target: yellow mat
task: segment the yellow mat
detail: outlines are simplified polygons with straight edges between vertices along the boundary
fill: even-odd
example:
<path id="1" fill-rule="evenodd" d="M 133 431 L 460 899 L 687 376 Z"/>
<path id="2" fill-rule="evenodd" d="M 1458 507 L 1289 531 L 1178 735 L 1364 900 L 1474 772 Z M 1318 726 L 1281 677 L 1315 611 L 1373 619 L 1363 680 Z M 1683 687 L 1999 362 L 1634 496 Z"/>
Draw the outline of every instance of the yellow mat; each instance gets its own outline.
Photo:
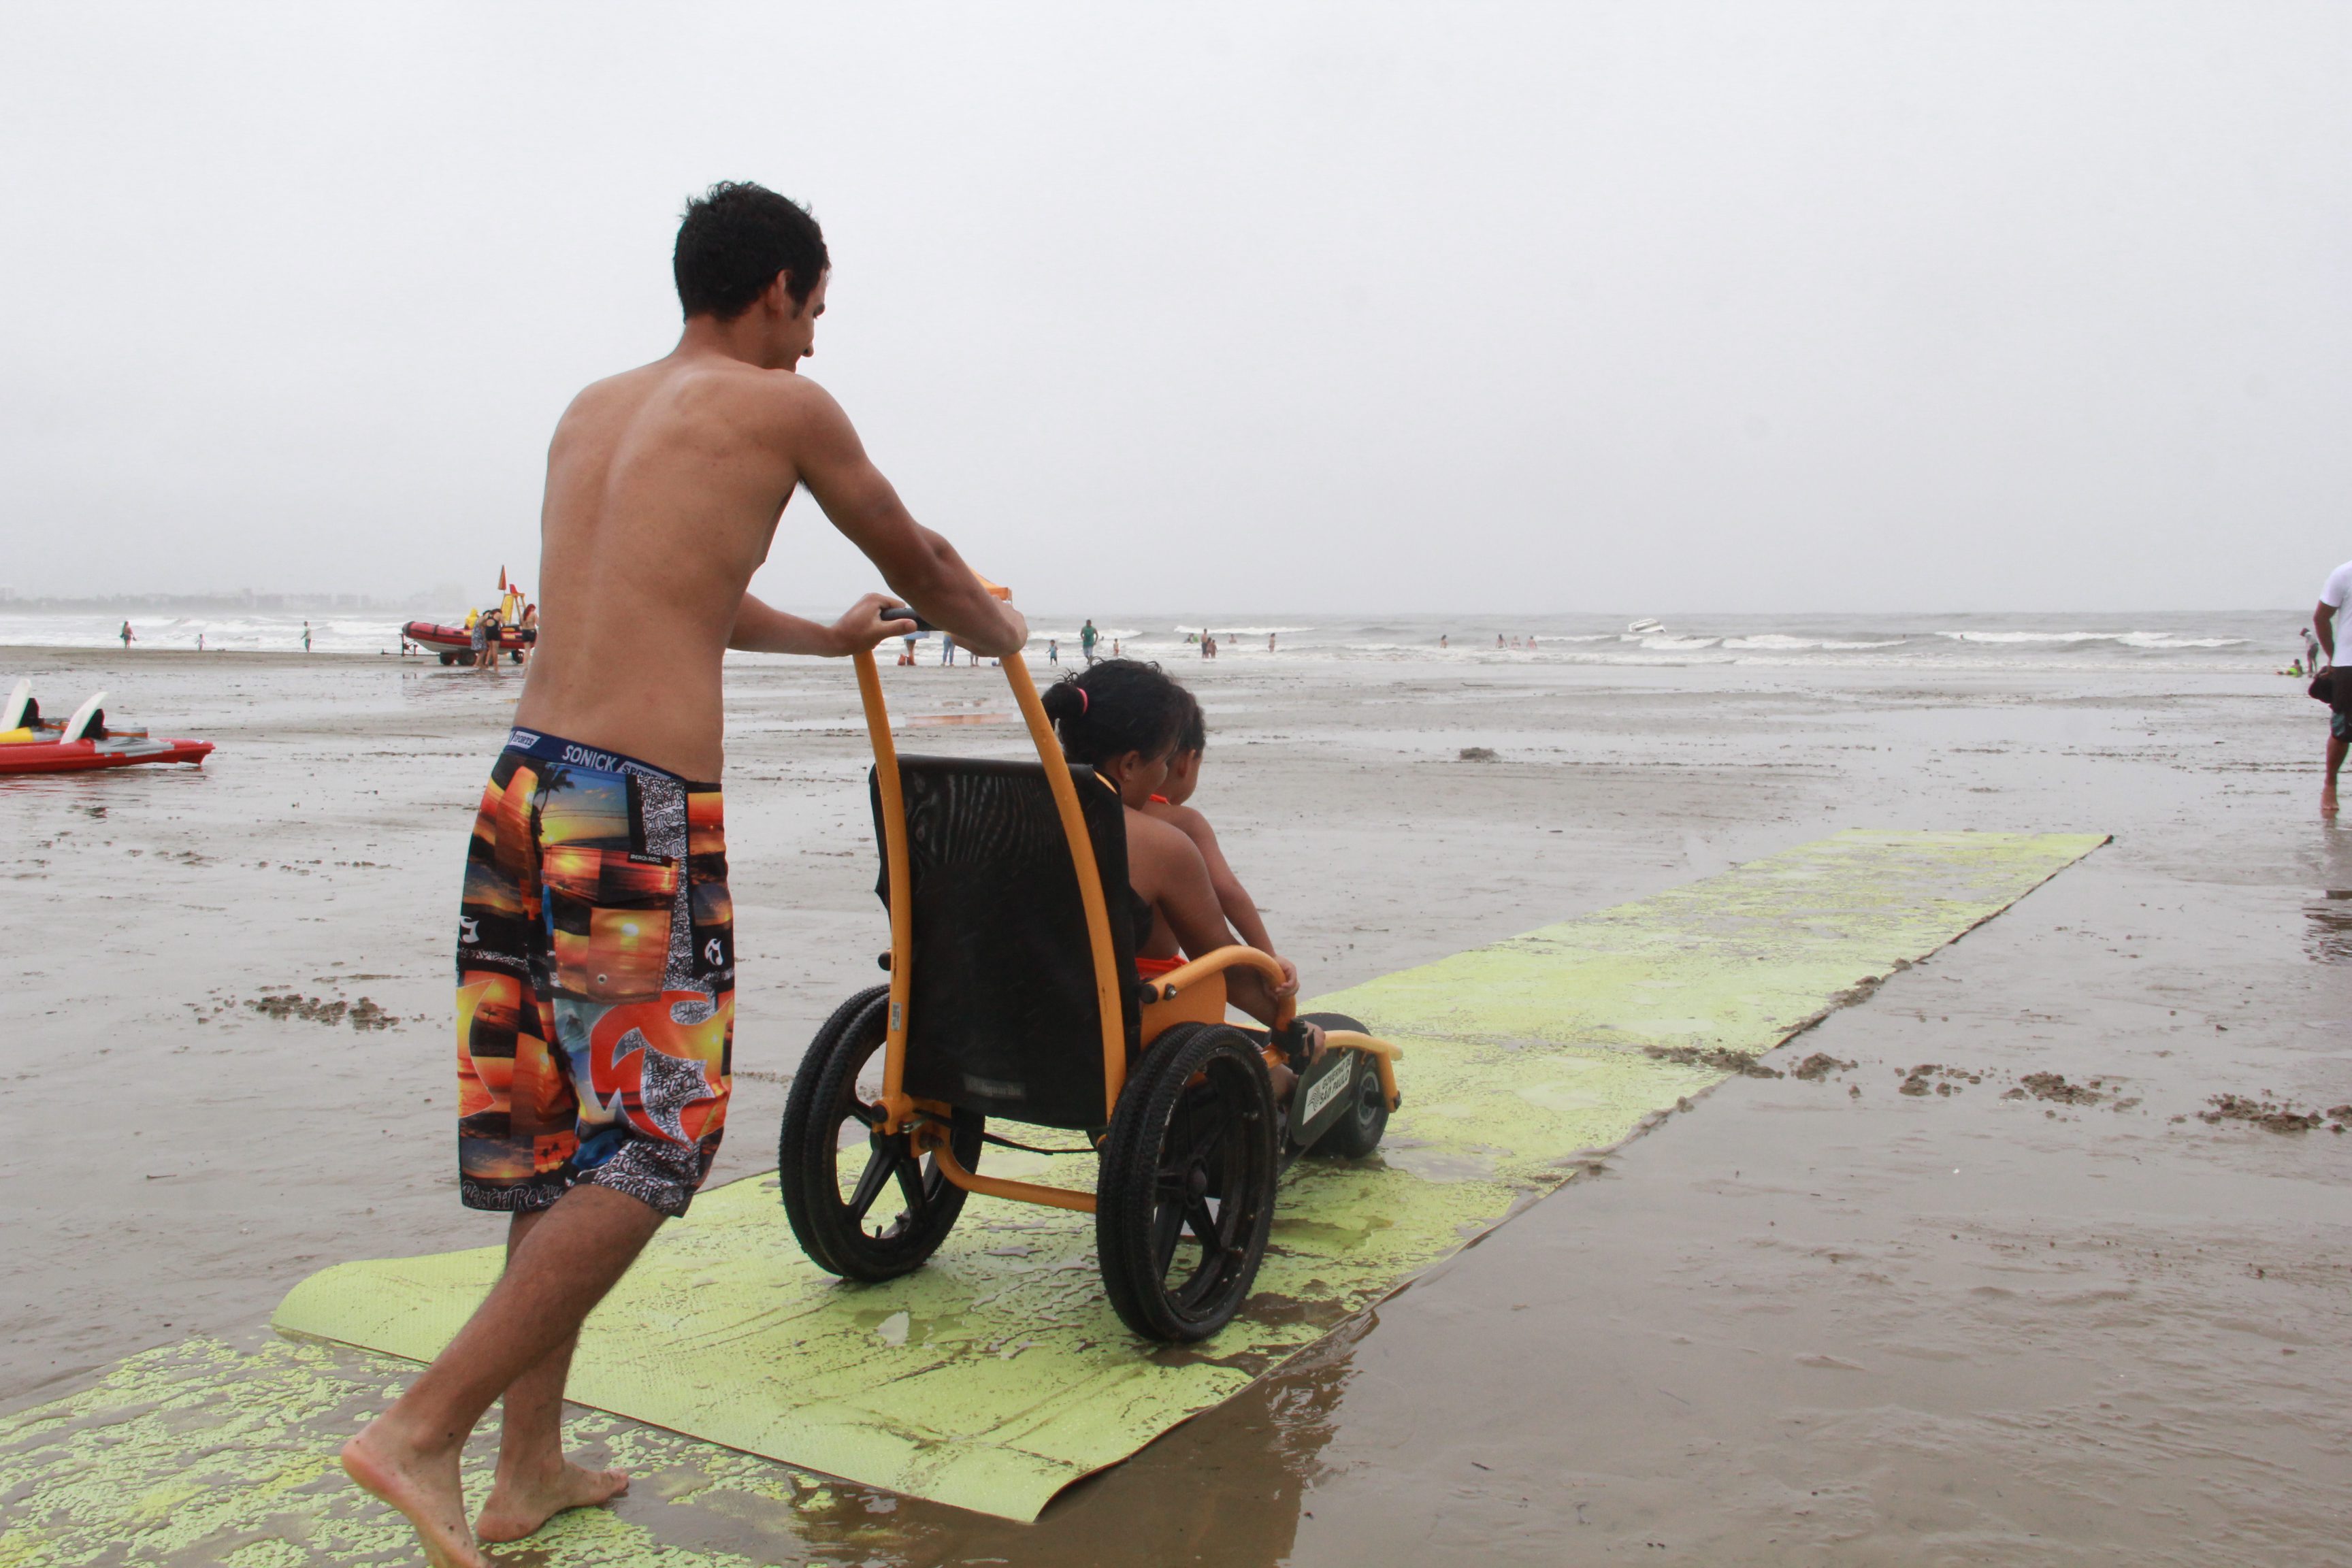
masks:
<path id="1" fill-rule="evenodd" d="M 1089 1217 L 976 1197 L 933 1264 L 911 1278 L 874 1288 L 841 1284 L 805 1261 L 784 1222 L 772 1174 L 704 1194 L 687 1221 L 667 1226 L 585 1328 L 569 1392 L 580 1403 L 835 1476 L 1013 1519 L 1033 1520 L 1055 1493 L 1234 1392 L 1569 1175 L 1578 1152 L 1618 1143 L 1649 1116 L 1726 1076 L 1721 1061 L 1662 1059 L 1644 1051 L 1759 1053 L 1995 913 L 2105 840 L 2099 836 L 1849 831 L 1658 896 L 1318 997 L 1315 1007 L 1354 1014 L 1402 1047 L 1405 1100 L 1380 1159 L 1349 1166 L 1304 1161 L 1286 1184 L 1266 1262 L 1250 1309 L 1211 1345 L 1188 1352 L 1151 1346 L 1125 1332 L 1101 1296 Z M 278 1327 L 424 1361 L 444 1346 L 497 1276 L 499 1251 L 490 1249 L 335 1266 L 297 1286 L 274 1317 Z M 1043 1174 L 1046 1160 L 990 1151 L 991 1172 Z"/>

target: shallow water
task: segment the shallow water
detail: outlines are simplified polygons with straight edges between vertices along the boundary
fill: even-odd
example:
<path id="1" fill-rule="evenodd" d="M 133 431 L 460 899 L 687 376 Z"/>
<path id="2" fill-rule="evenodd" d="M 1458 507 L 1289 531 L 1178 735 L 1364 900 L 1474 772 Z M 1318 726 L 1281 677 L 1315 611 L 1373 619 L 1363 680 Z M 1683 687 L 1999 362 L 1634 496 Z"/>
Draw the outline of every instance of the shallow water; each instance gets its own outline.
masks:
<path id="1" fill-rule="evenodd" d="M 622 1509 L 669 1541 L 763 1561 L 1323 1563 L 1487 1562 L 2339 1562 L 2347 1371 L 2350 1136 L 2200 1120 L 2226 1093 L 2308 1110 L 2351 1101 L 2351 838 L 2312 815 L 2323 712 L 2289 680 L 2222 669 L 1674 667 L 1279 661 L 1184 667 L 1218 717 L 1202 801 L 1313 990 L 1336 986 L 1665 887 L 1843 826 L 2108 830 L 2111 847 L 1785 1050 L 1857 1063 L 1820 1080 L 1736 1079 L 1386 1304 L 1336 1342 L 1064 1497 L 1034 1528 L 869 1498 L 855 1531 L 797 1514 L 634 1499 Z M 448 908 L 474 800 L 518 682 L 390 660 L 16 652 L 6 661 L 61 694 L 104 683 L 122 713 L 221 742 L 205 768 L 0 782 L 0 830 L 13 859 L 0 940 L 18 966 L 0 1194 L 14 1245 L 0 1264 L 0 1394 L 21 1405 L 127 1352 L 201 1331 L 248 1332 L 289 1284 L 326 1261 L 487 1242 L 496 1224 L 457 1209 L 449 1164 Z M 743 961 L 738 1096 L 722 1175 L 763 1165 L 798 1047 L 835 999 L 869 981 L 881 937 L 852 695 L 840 667 L 774 660 L 733 672 L 729 826 Z M 885 670 L 908 721 L 993 707 L 990 671 Z M 383 1005 L 400 1026 L 364 1031 L 251 1006 L 283 994 Z M 1011 752 L 1010 725 L 921 725 L 923 749 Z M 2095 1089 L 2096 1101 L 2003 1097 L 2038 1071 Z"/>

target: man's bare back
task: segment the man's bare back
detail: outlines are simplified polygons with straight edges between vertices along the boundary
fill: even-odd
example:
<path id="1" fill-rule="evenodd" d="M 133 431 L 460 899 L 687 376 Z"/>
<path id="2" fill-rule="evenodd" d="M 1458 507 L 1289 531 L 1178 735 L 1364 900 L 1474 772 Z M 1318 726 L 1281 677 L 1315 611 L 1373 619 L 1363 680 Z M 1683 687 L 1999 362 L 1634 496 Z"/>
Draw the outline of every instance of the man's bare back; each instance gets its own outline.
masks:
<path id="1" fill-rule="evenodd" d="M 981 653 L 1013 656 L 1027 641 L 1024 617 L 992 596 L 945 540 L 915 523 L 824 389 L 796 374 L 824 305 L 824 248 L 807 213 L 758 186 L 719 185 L 688 209 L 676 267 L 687 323 L 669 356 L 588 387 L 566 412 L 551 444 L 542 523 L 539 638 L 508 747 L 495 764 L 470 852 L 457 942 L 460 1195 L 469 1206 L 511 1213 L 508 1269 L 457 1338 L 341 1454 L 352 1479 L 408 1517 L 435 1568 L 489 1568 L 479 1542 L 521 1540 L 564 1509 L 604 1503 L 626 1489 L 626 1476 L 573 1465 L 562 1449 L 562 1391 L 580 1321 L 708 1173 L 723 1125 L 733 1016 L 733 947 L 720 799 L 723 722 L 719 670 L 726 648 L 845 656 L 913 627 L 878 612 L 905 604 Z M 830 627 L 778 611 L 747 594 L 791 494 L 803 484 L 894 592 L 868 595 Z M 468 1523 L 457 1458 L 475 1423 L 503 1401 L 499 1464 L 479 1516 Z M 540 812 L 541 768 L 596 811 Z M 553 955 L 559 904 L 577 949 L 568 967 Z M 548 854 L 562 852 L 569 874 L 559 881 L 538 875 Z M 632 1090 L 605 1093 L 625 1047 Z M 646 923 L 682 939 L 641 944 L 633 933 Z M 630 847 L 605 842 L 617 819 Z"/>
<path id="2" fill-rule="evenodd" d="M 551 443 L 542 522 L 540 637 L 517 715 L 517 724 L 624 753 L 692 779 L 717 780 L 722 765 L 721 660 L 726 648 L 837 656 L 913 627 L 877 617 L 886 596 L 870 595 L 831 627 L 782 613 L 746 594 L 793 489 L 804 483 L 835 524 L 874 561 L 901 603 L 910 603 L 966 646 L 1000 657 L 1022 647 L 1027 632 L 1019 614 L 988 597 L 948 542 L 916 524 L 866 455 L 846 416 L 823 388 L 794 372 L 811 350 L 826 286 L 822 280 L 798 309 L 781 282 L 734 321 L 690 319 L 677 349 L 664 359 L 590 385 L 563 415 Z"/>

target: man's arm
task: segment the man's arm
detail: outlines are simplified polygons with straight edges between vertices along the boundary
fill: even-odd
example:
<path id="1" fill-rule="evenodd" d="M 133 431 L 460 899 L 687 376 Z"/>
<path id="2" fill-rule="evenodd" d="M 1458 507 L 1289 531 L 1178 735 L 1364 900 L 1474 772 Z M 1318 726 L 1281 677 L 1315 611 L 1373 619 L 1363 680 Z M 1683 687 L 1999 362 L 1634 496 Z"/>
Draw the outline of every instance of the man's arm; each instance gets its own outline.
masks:
<path id="1" fill-rule="evenodd" d="M 883 618 L 880 610 L 897 607 L 892 596 L 869 593 L 830 626 L 780 611 L 747 593 L 740 605 L 728 646 L 740 650 L 840 658 L 870 647 L 890 637 L 906 635 L 916 629 L 912 621 Z"/>
<path id="2" fill-rule="evenodd" d="M 2318 641 L 2332 666 L 2336 651 L 2334 644 L 2334 621 L 2338 606 L 2328 605 L 2323 599 L 2316 606 L 2313 625 Z"/>
<path id="3" fill-rule="evenodd" d="M 949 541 L 916 522 L 885 477 L 873 466 L 846 415 L 822 387 L 799 376 L 804 418 L 794 455 L 798 474 L 835 527 L 879 568 L 886 582 L 909 605 L 962 646 L 994 658 L 1016 654 L 1027 642 L 1026 622 L 1017 611 L 991 596 Z"/>

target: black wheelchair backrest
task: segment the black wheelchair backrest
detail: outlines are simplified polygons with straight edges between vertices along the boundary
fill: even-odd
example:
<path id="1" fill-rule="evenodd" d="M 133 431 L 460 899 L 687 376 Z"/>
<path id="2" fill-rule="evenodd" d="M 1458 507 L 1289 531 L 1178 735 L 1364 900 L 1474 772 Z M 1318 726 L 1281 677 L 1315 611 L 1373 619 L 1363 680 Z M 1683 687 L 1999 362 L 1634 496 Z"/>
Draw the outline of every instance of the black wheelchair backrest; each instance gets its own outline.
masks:
<path id="1" fill-rule="evenodd" d="M 1040 763 L 903 755 L 898 759 L 905 805 L 911 874 L 913 952 L 905 1089 L 908 1094 L 1027 1122 L 1066 1128 L 1100 1128 L 1105 1122 L 1103 1050 L 1089 939 L 1070 848 Z M 1087 826 L 1109 915 L 1129 1059 L 1136 1054 L 1139 1031 L 1123 811 L 1116 794 L 1090 767 L 1067 763 Z M 878 844 L 885 844 L 877 776 L 868 773 Z M 888 903 L 887 847 L 877 891 Z"/>

